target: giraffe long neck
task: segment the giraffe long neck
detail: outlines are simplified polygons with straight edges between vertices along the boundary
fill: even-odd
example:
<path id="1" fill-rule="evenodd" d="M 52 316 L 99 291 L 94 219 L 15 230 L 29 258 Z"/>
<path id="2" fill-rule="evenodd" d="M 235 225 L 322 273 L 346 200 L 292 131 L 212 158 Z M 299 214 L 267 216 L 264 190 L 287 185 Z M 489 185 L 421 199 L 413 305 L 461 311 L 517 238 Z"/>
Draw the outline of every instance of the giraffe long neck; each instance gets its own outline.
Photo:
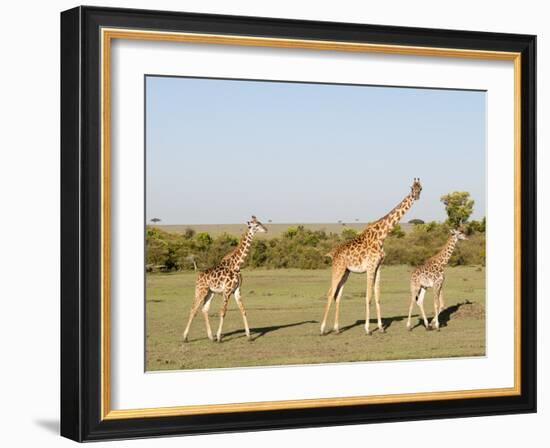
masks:
<path id="1" fill-rule="evenodd" d="M 231 265 L 233 269 L 239 269 L 244 262 L 248 254 L 254 235 L 253 229 L 249 229 L 243 236 L 240 241 L 237 247 L 227 257 L 230 261 Z"/>
<path id="2" fill-rule="evenodd" d="M 436 257 L 440 262 L 443 266 L 447 265 L 453 253 L 457 243 L 459 239 L 455 235 L 451 235 L 445 245 Z"/>
<path id="3" fill-rule="evenodd" d="M 387 214 L 381 218 L 373 224 L 378 232 L 380 239 L 384 239 L 399 222 L 403 216 L 411 207 L 414 202 L 414 197 L 410 192 L 402 201 Z"/>

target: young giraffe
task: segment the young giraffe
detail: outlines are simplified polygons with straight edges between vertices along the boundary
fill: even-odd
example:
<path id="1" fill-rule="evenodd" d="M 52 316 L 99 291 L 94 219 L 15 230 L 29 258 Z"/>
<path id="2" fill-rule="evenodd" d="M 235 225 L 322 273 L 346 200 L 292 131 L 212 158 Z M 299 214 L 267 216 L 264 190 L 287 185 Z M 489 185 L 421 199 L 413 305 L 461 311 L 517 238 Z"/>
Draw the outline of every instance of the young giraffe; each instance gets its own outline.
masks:
<path id="1" fill-rule="evenodd" d="M 225 256 L 218 265 L 198 274 L 195 287 L 195 295 L 188 321 L 182 338 L 186 343 L 191 323 L 201 305 L 209 340 L 214 340 L 210 326 L 208 314 L 213 295 L 217 293 L 223 293 L 223 301 L 220 310 L 220 318 L 218 330 L 216 335 L 217 341 L 221 342 L 223 322 L 231 294 L 233 293 L 242 316 L 247 338 L 250 338 L 250 332 L 244 307 L 241 299 L 240 288 L 242 284 L 240 269 L 246 258 L 254 235 L 259 232 L 267 232 L 266 228 L 253 215 L 251 221 L 247 222 L 248 229 L 235 249 Z"/>
<path id="2" fill-rule="evenodd" d="M 442 287 L 445 279 L 444 270 L 450 259 L 458 241 L 466 239 L 465 234 L 460 230 L 453 229 L 444 247 L 435 255 L 428 259 L 425 263 L 414 270 L 411 276 L 410 286 L 411 296 L 407 324 L 407 329 L 412 331 L 411 322 L 411 315 L 415 301 L 420 308 L 425 327 L 428 330 L 435 325 L 435 329 L 439 330 L 439 323 L 438 316 L 444 307 L 444 303 L 442 291 Z M 432 287 L 434 288 L 434 317 L 429 326 L 423 306 L 424 297 L 427 289 Z"/>
<path id="3" fill-rule="evenodd" d="M 385 332 L 382 325 L 379 299 L 380 291 L 380 265 L 384 259 L 383 243 L 387 236 L 414 202 L 419 199 L 422 188 L 420 180 L 415 178 L 411 187 L 410 192 L 398 205 L 382 218 L 368 225 L 361 234 L 353 239 L 338 246 L 328 255 L 332 258 L 332 283 L 327 295 L 327 302 L 321 326 L 321 335 L 324 334 L 327 319 L 332 301 L 336 303 L 334 326 L 334 332 L 339 333 L 339 308 L 344 284 L 347 280 L 350 272 L 359 273 L 367 273 L 366 308 L 365 330 L 367 334 L 372 334 L 369 329 L 370 311 L 370 304 L 373 293 L 375 298 L 379 332 Z"/>

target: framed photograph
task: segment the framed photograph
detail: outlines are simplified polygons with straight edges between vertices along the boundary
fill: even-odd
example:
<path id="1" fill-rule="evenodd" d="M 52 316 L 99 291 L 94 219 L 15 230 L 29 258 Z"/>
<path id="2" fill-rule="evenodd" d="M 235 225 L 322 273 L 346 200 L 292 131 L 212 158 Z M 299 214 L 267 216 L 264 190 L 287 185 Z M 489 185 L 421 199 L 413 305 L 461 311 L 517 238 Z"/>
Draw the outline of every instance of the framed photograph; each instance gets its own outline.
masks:
<path id="1" fill-rule="evenodd" d="M 62 223 L 61 434 L 78 441 L 536 412 L 536 319 L 535 36 L 510 34 L 87 7 L 79 7 L 61 13 L 61 119 Z"/>

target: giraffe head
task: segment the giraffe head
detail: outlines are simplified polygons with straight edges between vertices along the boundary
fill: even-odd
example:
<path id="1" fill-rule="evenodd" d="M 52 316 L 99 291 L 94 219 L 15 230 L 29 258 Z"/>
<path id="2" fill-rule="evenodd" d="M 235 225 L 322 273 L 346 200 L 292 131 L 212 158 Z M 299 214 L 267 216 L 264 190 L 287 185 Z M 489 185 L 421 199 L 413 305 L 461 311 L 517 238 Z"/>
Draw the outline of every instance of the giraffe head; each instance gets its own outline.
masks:
<path id="1" fill-rule="evenodd" d="M 263 233 L 267 232 L 267 228 L 254 216 L 252 216 L 250 221 L 247 222 L 248 229 L 254 233 Z"/>
<path id="2" fill-rule="evenodd" d="M 467 238 L 465 233 L 463 229 L 461 228 L 457 228 L 459 229 L 451 229 L 450 233 L 458 239 L 456 240 L 466 240 Z"/>
<path id="3" fill-rule="evenodd" d="M 418 200 L 420 196 L 420 192 L 422 191 L 422 187 L 420 183 L 420 179 L 418 178 L 414 178 L 413 183 L 411 186 L 411 194 L 414 200 Z"/>

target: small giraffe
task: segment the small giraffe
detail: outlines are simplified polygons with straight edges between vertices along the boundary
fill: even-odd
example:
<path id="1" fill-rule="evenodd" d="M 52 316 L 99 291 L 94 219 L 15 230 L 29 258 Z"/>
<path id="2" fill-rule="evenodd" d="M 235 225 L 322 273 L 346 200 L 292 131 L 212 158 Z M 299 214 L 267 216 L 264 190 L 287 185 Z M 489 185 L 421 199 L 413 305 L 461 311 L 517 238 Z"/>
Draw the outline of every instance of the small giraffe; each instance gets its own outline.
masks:
<path id="1" fill-rule="evenodd" d="M 415 178 L 408 194 L 398 205 L 382 218 L 368 225 L 357 237 L 338 246 L 326 256 L 332 257 L 332 283 L 327 295 L 327 302 L 321 327 L 321 334 L 323 336 L 331 304 L 334 300 L 336 305 L 334 325 L 333 331 L 339 333 L 339 308 L 344 285 L 350 272 L 359 273 L 367 273 L 366 308 L 365 330 L 367 334 L 372 334 L 369 329 L 370 313 L 370 304 L 373 293 L 375 298 L 379 332 L 385 332 L 382 325 L 379 299 L 380 291 L 380 266 L 384 258 L 383 243 L 387 236 L 414 202 L 419 199 L 422 188 L 419 179 Z"/>
<path id="2" fill-rule="evenodd" d="M 246 222 L 248 229 L 235 249 L 226 255 L 218 265 L 198 274 L 195 287 L 195 295 L 188 321 L 182 338 L 186 343 L 191 323 L 201 305 L 205 321 L 208 338 L 214 340 L 211 329 L 208 315 L 211 302 L 215 293 L 220 293 L 224 296 L 220 312 L 220 319 L 216 339 L 221 342 L 223 322 L 231 294 L 233 293 L 242 316 L 247 338 L 250 338 L 250 332 L 244 307 L 241 298 L 240 288 L 242 284 L 240 269 L 246 258 L 254 235 L 259 232 L 263 233 L 268 231 L 253 215 L 251 221 Z"/>
<path id="3" fill-rule="evenodd" d="M 435 255 L 428 259 L 425 263 L 414 270 L 411 276 L 410 286 L 411 296 L 407 324 L 407 329 L 412 331 L 411 322 L 411 314 L 415 301 L 420 308 L 425 327 L 428 330 L 434 327 L 439 331 L 439 322 L 438 317 L 444 306 L 442 287 L 445 279 L 444 270 L 450 259 L 458 241 L 467 239 L 462 230 L 452 229 L 447 242 L 443 248 Z M 429 326 L 423 306 L 424 297 L 427 289 L 434 287 L 434 317 Z"/>

